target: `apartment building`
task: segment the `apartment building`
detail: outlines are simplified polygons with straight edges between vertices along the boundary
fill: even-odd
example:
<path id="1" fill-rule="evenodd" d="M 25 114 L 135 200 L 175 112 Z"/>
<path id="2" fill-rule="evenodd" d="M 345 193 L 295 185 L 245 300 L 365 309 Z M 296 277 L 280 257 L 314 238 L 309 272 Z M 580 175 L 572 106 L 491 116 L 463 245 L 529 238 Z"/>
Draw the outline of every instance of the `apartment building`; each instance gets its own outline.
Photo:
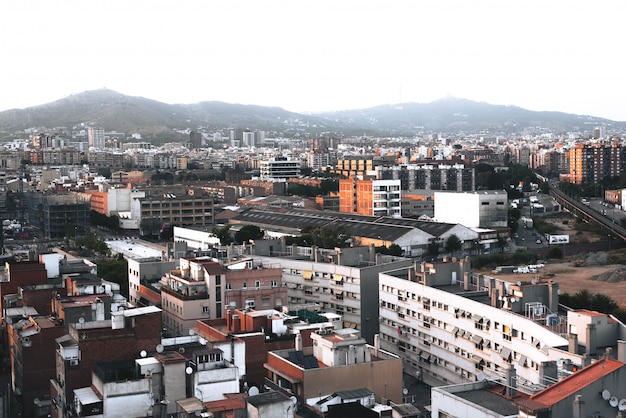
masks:
<path id="1" fill-rule="evenodd" d="M 92 385 L 92 374 L 99 362 L 118 362 L 133 359 L 143 350 L 153 351 L 161 342 L 161 309 L 152 306 L 135 309 L 123 309 L 112 313 L 112 319 L 106 320 L 80 322 L 69 325 L 69 333 L 56 338 L 55 365 L 56 368 L 48 383 L 49 391 L 52 402 L 51 415 L 56 418 L 61 417 L 76 416 L 78 407 L 85 403 L 80 389 Z M 86 410 L 80 410 L 84 415 Z M 50 345 L 54 349 L 55 345 Z"/>
<path id="2" fill-rule="evenodd" d="M 294 177 L 300 177 L 301 173 L 301 161 L 283 157 L 277 157 L 266 160 L 260 160 L 260 179 L 288 179 Z"/>
<path id="3" fill-rule="evenodd" d="M 380 347 L 399 355 L 404 360 L 405 370 L 432 384 L 463 384 L 484 380 L 507 387 L 532 399 L 562 380 L 583 370 L 594 361 L 614 352 L 620 362 L 626 358 L 626 344 L 622 339 L 626 327 L 612 316 L 584 310 L 563 312 L 558 311 L 558 284 L 551 281 L 536 281 L 512 283 L 470 272 L 468 263 L 462 260 L 457 263 L 423 263 L 418 268 L 380 273 Z"/>
<path id="4" fill-rule="evenodd" d="M 320 415 L 328 396 L 340 391 L 365 388 L 377 402 L 384 403 L 402 403 L 402 360 L 397 356 L 376 346 L 368 345 L 358 331 L 349 327 L 337 330 L 321 330 L 311 334 L 313 345 L 305 348 L 296 338 L 295 350 L 278 350 L 269 353 L 265 367 L 269 373 L 265 383 L 270 387 L 286 391 L 296 397 L 298 403 L 307 404 L 319 409 Z"/>
<path id="5" fill-rule="evenodd" d="M 401 189 L 400 180 L 378 180 L 370 178 L 365 178 L 351 177 L 353 178 L 339 180 L 339 189 L 340 211 L 347 213 L 356 213 L 369 216 L 385 216 L 400 217 L 401 213 Z"/>
<path id="6" fill-rule="evenodd" d="M 186 335 L 195 325 L 197 320 L 222 317 L 224 307 L 226 283 L 225 276 L 226 271 L 223 266 L 207 257 L 198 258 L 180 258 L 180 267 L 165 274 L 161 281 L 161 306 L 163 310 L 163 325 L 175 335 Z"/>
<path id="7" fill-rule="evenodd" d="M 285 304 L 290 311 L 305 308 L 342 315 L 345 326 L 360 330 L 363 337 L 368 341 L 372 341 L 379 328 L 378 315 L 378 272 L 409 266 L 413 261 L 407 258 L 376 255 L 371 248 L 363 247 L 343 248 L 333 254 L 316 248 L 301 247 L 302 253 L 292 253 L 290 257 L 274 257 L 253 255 L 254 265 L 277 266 L 282 269 L 282 281 L 288 292 L 288 297 Z"/>
<path id="8" fill-rule="evenodd" d="M 626 171 L 626 148 L 622 147 L 617 144 L 606 145 L 598 144 L 593 145 L 577 144 L 575 147 L 571 148 L 566 152 L 569 160 L 569 174 L 561 176 L 562 180 L 576 184 L 590 184 L 599 182 L 607 177 L 612 177 L 619 176 L 622 172 Z"/>

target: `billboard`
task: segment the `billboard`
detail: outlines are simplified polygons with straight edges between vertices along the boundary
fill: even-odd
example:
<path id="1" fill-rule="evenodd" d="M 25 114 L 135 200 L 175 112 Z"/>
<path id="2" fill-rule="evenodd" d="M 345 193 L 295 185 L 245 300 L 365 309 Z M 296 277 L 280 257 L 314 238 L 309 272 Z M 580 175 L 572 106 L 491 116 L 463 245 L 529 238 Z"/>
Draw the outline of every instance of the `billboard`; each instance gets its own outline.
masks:
<path id="1" fill-rule="evenodd" d="M 569 243 L 569 235 L 554 235 L 546 234 L 546 239 L 548 244 L 565 244 Z"/>

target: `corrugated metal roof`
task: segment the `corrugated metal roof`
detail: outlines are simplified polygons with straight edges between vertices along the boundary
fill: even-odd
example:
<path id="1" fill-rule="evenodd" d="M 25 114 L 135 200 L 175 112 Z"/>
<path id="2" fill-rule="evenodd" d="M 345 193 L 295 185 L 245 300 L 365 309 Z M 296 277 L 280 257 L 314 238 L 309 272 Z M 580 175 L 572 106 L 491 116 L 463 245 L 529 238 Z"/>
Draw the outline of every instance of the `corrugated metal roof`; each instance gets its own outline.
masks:
<path id="1" fill-rule="evenodd" d="M 334 392 L 339 397 L 343 399 L 356 399 L 363 398 L 371 396 L 373 392 L 366 388 L 362 388 L 358 389 Z"/>

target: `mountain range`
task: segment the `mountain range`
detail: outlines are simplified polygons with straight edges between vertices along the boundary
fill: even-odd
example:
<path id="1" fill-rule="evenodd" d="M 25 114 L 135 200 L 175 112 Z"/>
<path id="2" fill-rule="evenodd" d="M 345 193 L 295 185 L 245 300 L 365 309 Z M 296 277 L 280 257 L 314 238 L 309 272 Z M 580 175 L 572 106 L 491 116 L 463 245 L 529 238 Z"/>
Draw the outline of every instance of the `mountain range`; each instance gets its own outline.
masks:
<path id="1" fill-rule="evenodd" d="M 383 136 L 410 136 L 426 132 L 444 132 L 451 134 L 489 133 L 493 135 L 520 132 L 530 129 L 544 129 L 554 133 L 569 132 L 590 132 L 597 126 L 607 126 L 611 132 L 625 130 L 626 123 L 596 117 L 571 114 L 561 112 L 533 111 L 514 106 L 496 105 L 451 97 L 428 103 L 406 103 L 399 105 L 383 105 L 372 108 L 308 114 L 295 113 L 276 107 L 234 104 L 215 101 L 207 101 L 194 104 L 169 104 L 141 97 L 128 96 L 108 89 L 102 89 L 75 94 L 50 103 L 23 109 L 14 109 L 0 112 L 0 133 L 5 139 L 29 128 L 43 129 L 52 131 L 61 127 L 72 130 L 79 129 L 85 125 L 102 127 L 107 131 L 142 134 L 143 139 L 182 139 L 187 136 L 180 131 L 202 129 L 210 132 L 222 130 L 232 127 L 273 132 L 283 135 L 320 135 L 335 136 L 358 135 Z"/>

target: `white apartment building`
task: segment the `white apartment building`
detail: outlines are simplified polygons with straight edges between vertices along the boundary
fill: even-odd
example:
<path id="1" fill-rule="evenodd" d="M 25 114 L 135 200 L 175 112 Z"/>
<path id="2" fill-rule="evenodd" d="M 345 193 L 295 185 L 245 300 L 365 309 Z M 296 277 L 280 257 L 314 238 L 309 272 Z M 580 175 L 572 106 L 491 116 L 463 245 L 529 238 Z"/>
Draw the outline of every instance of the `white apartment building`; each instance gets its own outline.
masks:
<path id="1" fill-rule="evenodd" d="M 496 190 L 492 191 L 483 191 L 456 193 L 454 192 L 436 192 L 434 197 L 435 205 L 434 215 L 437 222 L 453 223 L 457 223 L 470 228 L 506 228 L 508 220 L 508 196 L 505 190 Z"/>
<path id="2" fill-rule="evenodd" d="M 281 179 L 286 179 L 301 176 L 301 163 L 299 160 L 295 160 L 285 157 L 277 157 L 260 161 L 260 178 L 265 180 L 270 178 Z"/>
<path id="3" fill-rule="evenodd" d="M 531 394 L 548 386 L 577 368 L 581 368 L 587 361 L 579 354 L 578 343 L 571 343 L 568 334 L 567 319 L 558 315 L 558 284 L 551 282 L 509 283 L 482 275 L 469 273 L 469 260 L 456 263 L 423 263 L 418 271 L 412 269 L 380 274 L 380 344 L 383 349 L 396 353 L 404 358 L 405 369 L 418 376 L 442 383 L 454 384 L 486 379 L 501 382 L 515 380 L 519 391 Z"/>
<path id="4" fill-rule="evenodd" d="M 401 217 L 401 180 L 372 180 L 372 196 L 373 216 L 382 216 Z M 359 199 L 357 196 L 357 202 Z"/>
<path id="5" fill-rule="evenodd" d="M 254 264 L 259 264 L 282 268 L 282 284 L 288 288 L 288 308 L 293 309 L 309 308 L 342 315 L 346 327 L 359 329 L 366 340 L 371 342 L 378 331 L 378 274 L 383 271 L 406 267 L 412 265 L 412 260 L 406 258 L 376 255 L 371 247 L 358 247 L 337 249 L 338 253 L 325 252 L 315 247 L 299 247 L 302 251 L 301 257 L 284 258 L 276 257 L 253 256 Z"/>

